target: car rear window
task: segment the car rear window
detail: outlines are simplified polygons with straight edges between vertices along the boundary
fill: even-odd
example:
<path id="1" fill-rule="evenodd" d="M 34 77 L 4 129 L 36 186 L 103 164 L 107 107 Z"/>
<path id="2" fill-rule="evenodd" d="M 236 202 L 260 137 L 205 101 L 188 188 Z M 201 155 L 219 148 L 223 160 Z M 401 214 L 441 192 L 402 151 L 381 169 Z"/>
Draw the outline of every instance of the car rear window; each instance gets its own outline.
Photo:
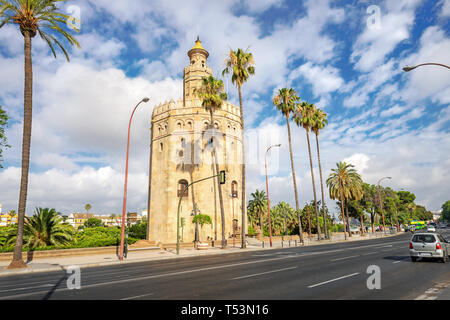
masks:
<path id="1" fill-rule="evenodd" d="M 415 235 L 412 241 L 415 242 L 419 242 L 432 243 L 436 241 L 435 236 L 433 235 Z"/>

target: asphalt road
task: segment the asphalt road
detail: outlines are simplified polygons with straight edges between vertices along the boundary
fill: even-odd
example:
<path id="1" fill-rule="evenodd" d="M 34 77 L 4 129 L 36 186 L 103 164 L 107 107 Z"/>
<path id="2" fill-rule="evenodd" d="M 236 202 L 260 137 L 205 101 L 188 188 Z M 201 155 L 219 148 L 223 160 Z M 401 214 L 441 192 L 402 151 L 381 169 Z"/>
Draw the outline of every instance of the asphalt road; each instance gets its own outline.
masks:
<path id="1" fill-rule="evenodd" d="M 66 286 L 69 275 L 64 271 L 5 277 L 0 278 L 0 299 L 66 300 L 91 299 L 138 300 L 142 299 L 157 300 L 241 300 L 354 299 L 416 299 L 431 288 L 450 280 L 450 264 L 434 261 L 421 261 L 414 263 L 409 258 L 408 245 L 411 235 L 406 233 L 399 236 L 380 239 L 305 247 L 299 247 L 221 255 L 212 255 L 93 268 L 81 269 L 80 289 L 70 289 Z M 368 273 L 369 266 L 380 267 L 380 288 L 370 290 L 367 285 L 368 278 L 372 276 L 372 272 Z M 439 230 L 448 239 L 450 239 L 450 229 Z"/>

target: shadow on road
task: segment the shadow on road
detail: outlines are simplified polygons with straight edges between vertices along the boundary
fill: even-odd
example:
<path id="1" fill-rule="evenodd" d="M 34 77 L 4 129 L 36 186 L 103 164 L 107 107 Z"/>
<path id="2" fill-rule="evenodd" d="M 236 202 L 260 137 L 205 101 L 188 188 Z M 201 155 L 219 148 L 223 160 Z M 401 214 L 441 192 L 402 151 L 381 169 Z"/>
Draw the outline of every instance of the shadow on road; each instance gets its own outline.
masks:
<path id="1" fill-rule="evenodd" d="M 47 293 L 42 299 L 43 300 L 49 300 L 55 291 L 62 282 L 66 279 L 67 275 L 68 274 L 63 274 L 63 275 L 53 287 Z"/>

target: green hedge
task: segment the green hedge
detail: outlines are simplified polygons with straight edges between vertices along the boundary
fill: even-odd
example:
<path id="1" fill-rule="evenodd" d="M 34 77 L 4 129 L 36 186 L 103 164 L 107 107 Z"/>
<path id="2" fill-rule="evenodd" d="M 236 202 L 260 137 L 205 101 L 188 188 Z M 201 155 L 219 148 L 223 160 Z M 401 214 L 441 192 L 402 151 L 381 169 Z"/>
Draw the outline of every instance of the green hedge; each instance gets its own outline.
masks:
<path id="1" fill-rule="evenodd" d="M 101 247 L 112 246 L 120 245 L 121 230 L 120 228 L 112 227 L 96 227 L 94 228 L 86 228 L 82 231 L 78 231 L 75 235 L 74 240 L 72 244 L 67 246 L 61 246 L 57 247 L 53 246 L 38 247 L 33 251 L 40 251 L 60 249 L 83 248 Z M 14 251 L 14 246 L 7 247 L 0 247 L 0 252 L 10 252 Z M 128 244 L 130 245 L 134 243 L 140 239 L 132 237 L 128 237 Z M 23 249 L 24 252 L 28 251 L 28 247 L 24 246 Z"/>

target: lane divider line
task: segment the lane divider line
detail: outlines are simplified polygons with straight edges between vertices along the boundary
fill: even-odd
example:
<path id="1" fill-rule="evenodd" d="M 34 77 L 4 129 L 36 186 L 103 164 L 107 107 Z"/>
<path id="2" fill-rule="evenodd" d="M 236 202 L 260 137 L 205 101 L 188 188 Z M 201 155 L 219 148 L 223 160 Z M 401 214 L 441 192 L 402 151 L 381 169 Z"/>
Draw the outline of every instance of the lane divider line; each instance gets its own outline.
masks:
<path id="1" fill-rule="evenodd" d="M 287 270 L 290 270 L 298 268 L 299 267 L 288 267 L 290 268 L 286 268 L 275 270 L 270 271 L 261 273 L 255 274 L 244 276 L 233 278 L 230 280 L 236 280 L 241 279 L 263 275 L 272 273 L 279 272 Z"/>
<path id="2" fill-rule="evenodd" d="M 310 288 L 311 288 L 326 284 L 332 282 L 337 281 L 342 279 L 347 278 L 360 274 L 361 273 L 355 273 L 351 274 L 337 278 L 333 279 L 323 282 L 309 286 L 307 287 Z"/>

